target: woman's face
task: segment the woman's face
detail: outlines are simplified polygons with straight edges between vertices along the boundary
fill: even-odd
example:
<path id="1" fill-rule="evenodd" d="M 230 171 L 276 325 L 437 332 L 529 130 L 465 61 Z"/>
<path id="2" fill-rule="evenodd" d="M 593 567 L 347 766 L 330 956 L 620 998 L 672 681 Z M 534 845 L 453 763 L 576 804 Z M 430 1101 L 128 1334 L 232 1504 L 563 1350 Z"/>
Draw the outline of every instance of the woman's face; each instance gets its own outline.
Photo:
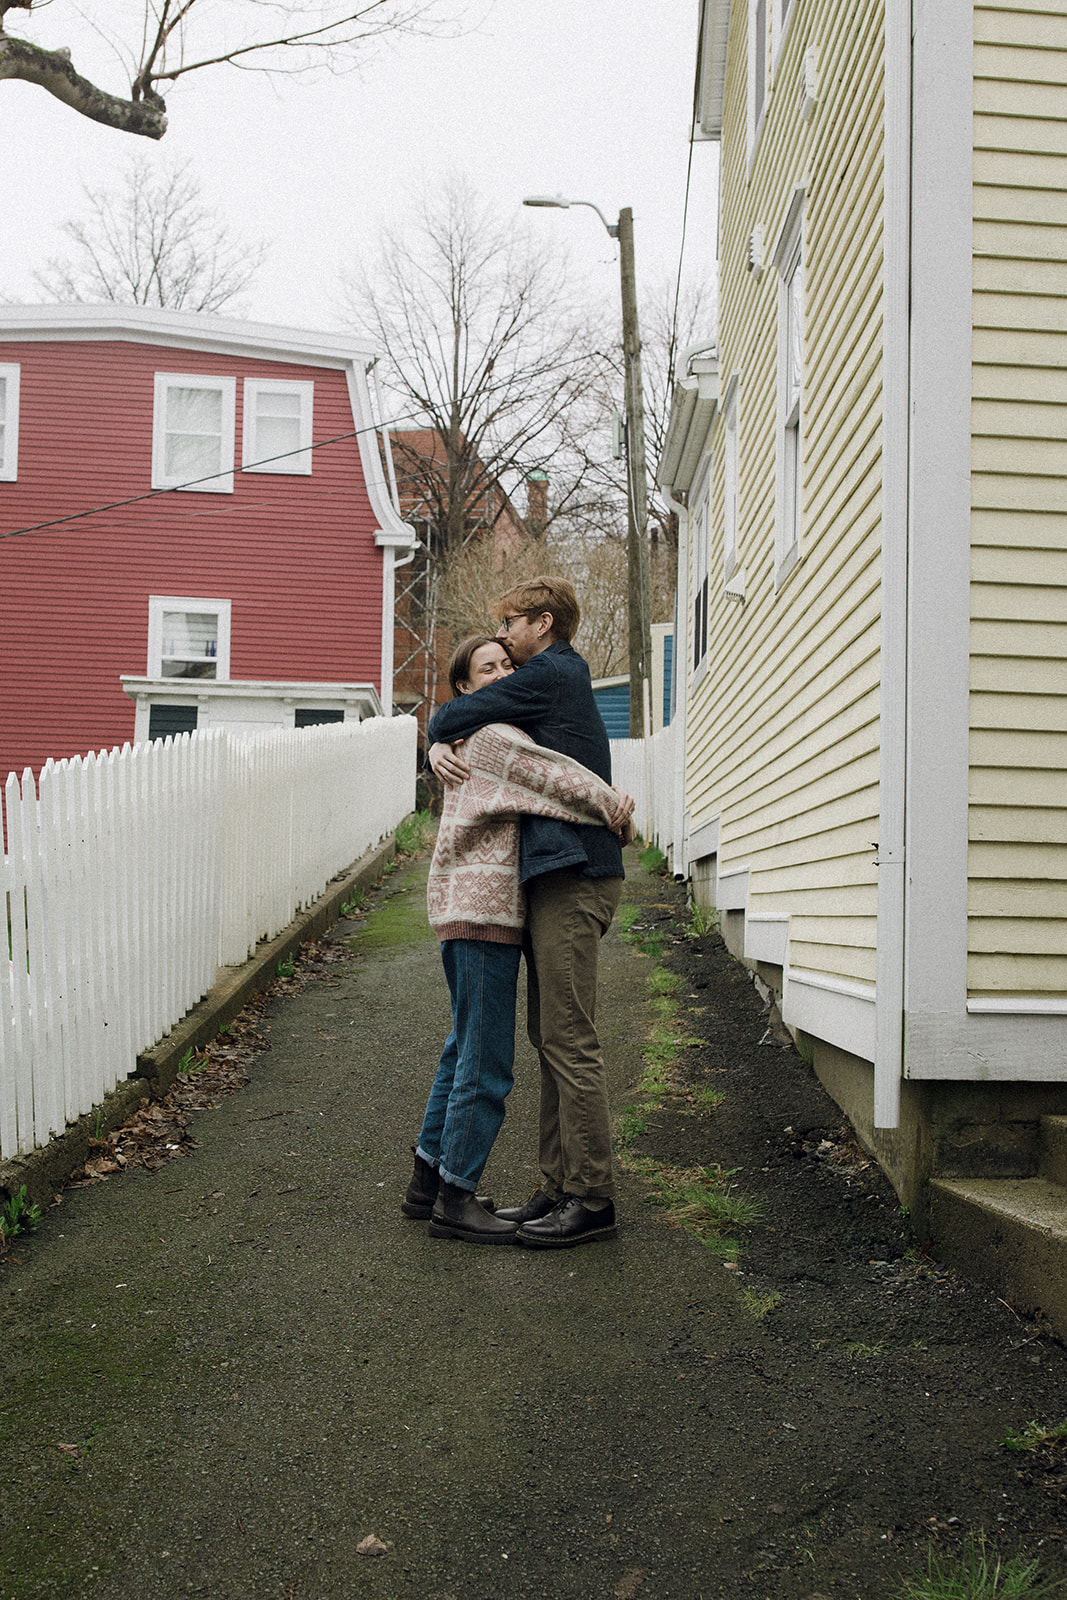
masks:
<path id="1" fill-rule="evenodd" d="M 461 694 L 467 694 L 509 675 L 514 669 L 512 661 L 503 646 L 494 642 L 478 647 L 471 656 L 469 678 L 458 682 Z"/>

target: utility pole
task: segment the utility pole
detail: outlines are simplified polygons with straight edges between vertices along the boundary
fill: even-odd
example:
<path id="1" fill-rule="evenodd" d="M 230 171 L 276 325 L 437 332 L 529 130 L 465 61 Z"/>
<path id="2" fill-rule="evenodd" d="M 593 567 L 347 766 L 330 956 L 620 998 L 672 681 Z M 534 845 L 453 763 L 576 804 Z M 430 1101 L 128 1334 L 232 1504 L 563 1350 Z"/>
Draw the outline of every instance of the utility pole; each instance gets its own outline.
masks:
<path id="1" fill-rule="evenodd" d="M 623 334 L 626 428 L 628 557 L 628 633 L 630 693 L 630 738 L 644 738 L 646 686 L 651 676 L 650 587 L 647 533 L 647 484 L 643 392 L 635 274 L 632 208 L 621 209 L 618 222 Z"/>
<path id="2" fill-rule="evenodd" d="M 630 737 L 645 737 L 645 701 L 651 672 L 650 589 L 647 531 L 647 483 L 643 395 L 635 277 L 632 208 L 621 209 L 617 225 L 610 223 L 594 202 L 544 194 L 527 196 L 522 203 L 527 206 L 561 208 L 577 205 L 595 210 L 610 236 L 619 241 L 624 357 L 627 477 L 628 575 L 628 649 L 630 692 Z"/>

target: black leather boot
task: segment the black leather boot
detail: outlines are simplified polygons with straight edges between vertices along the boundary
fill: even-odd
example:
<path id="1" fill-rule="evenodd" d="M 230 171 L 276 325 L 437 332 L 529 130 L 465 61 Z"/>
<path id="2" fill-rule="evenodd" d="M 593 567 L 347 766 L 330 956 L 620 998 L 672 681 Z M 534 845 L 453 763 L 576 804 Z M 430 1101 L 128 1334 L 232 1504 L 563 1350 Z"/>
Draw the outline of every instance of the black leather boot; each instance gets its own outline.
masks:
<path id="1" fill-rule="evenodd" d="M 484 1208 L 472 1192 L 447 1183 L 442 1179 L 432 1213 L 428 1234 L 435 1238 L 455 1238 L 469 1242 L 494 1245 L 511 1243 L 516 1236 L 516 1224 L 502 1221 Z"/>
<path id="2" fill-rule="evenodd" d="M 411 1146 L 414 1162 L 414 1170 L 401 1206 L 402 1215 L 415 1220 L 430 1220 L 439 1185 L 439 1176 L 437 1170 L 417 1154 L 417 1146 Z M 478 1196 L 478 1203 L 491 1213 L 495 1210 L 495 1203 L 492 1196 Z"/>

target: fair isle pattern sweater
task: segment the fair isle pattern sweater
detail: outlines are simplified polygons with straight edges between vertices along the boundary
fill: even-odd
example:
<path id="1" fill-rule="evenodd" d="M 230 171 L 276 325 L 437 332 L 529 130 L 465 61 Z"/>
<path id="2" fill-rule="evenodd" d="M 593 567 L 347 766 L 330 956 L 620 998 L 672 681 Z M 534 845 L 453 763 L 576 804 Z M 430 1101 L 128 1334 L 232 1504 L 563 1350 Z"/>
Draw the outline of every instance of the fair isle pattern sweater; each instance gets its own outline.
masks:
<path id="1" fill-rule="evenodd" d="M 524 892 L 519 880 L 519 815 L 534 814 L 569 822 L 607 824 L 617 809 L 618 797 L 607 783 L 572 758 L 538 745 L 516 727 L 495 722 L 480 729 L 467 740 L 461 752 L 471 769 L 471 777 L 458 787 L 446 789 L 440 826 L 429 872 L 427 915 L 439 940 L 468 939 L 520 945 L 526 909 Z"/>

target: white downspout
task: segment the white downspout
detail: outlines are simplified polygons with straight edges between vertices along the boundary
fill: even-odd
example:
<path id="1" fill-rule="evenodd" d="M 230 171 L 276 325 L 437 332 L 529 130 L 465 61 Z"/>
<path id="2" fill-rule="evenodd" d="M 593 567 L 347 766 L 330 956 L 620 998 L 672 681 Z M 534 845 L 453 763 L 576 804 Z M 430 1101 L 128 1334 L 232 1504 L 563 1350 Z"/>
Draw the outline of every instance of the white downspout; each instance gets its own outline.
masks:
<path id="1" fill-rule="evenodd" d="M 912 105 L 912 0 L 887 0 L 885 41 L 883 339 L 883 375 L 880 780 L 876 973 L 876 1049 L 874 1073 L 874 1127 L 893 1130 L 899 1126 L 903 1061 L 905 921 L 905 839 L 908 565 L 910 508 L 910 312 Z"/>
<path id="2" fill-rule="evenodd" d="M 674 801 L 672 873 L 675 878 L 689 878 L 686 791 L 689 663 L 689 508 L 664 489 L 665 501 L 678 517 L 679 530 L 676 589 L 678 596 L 676 632 L 672 649 L 672 678 L 674 686 L 674 715 L 678 724 L 673 743 L 674 765 Z"/>

